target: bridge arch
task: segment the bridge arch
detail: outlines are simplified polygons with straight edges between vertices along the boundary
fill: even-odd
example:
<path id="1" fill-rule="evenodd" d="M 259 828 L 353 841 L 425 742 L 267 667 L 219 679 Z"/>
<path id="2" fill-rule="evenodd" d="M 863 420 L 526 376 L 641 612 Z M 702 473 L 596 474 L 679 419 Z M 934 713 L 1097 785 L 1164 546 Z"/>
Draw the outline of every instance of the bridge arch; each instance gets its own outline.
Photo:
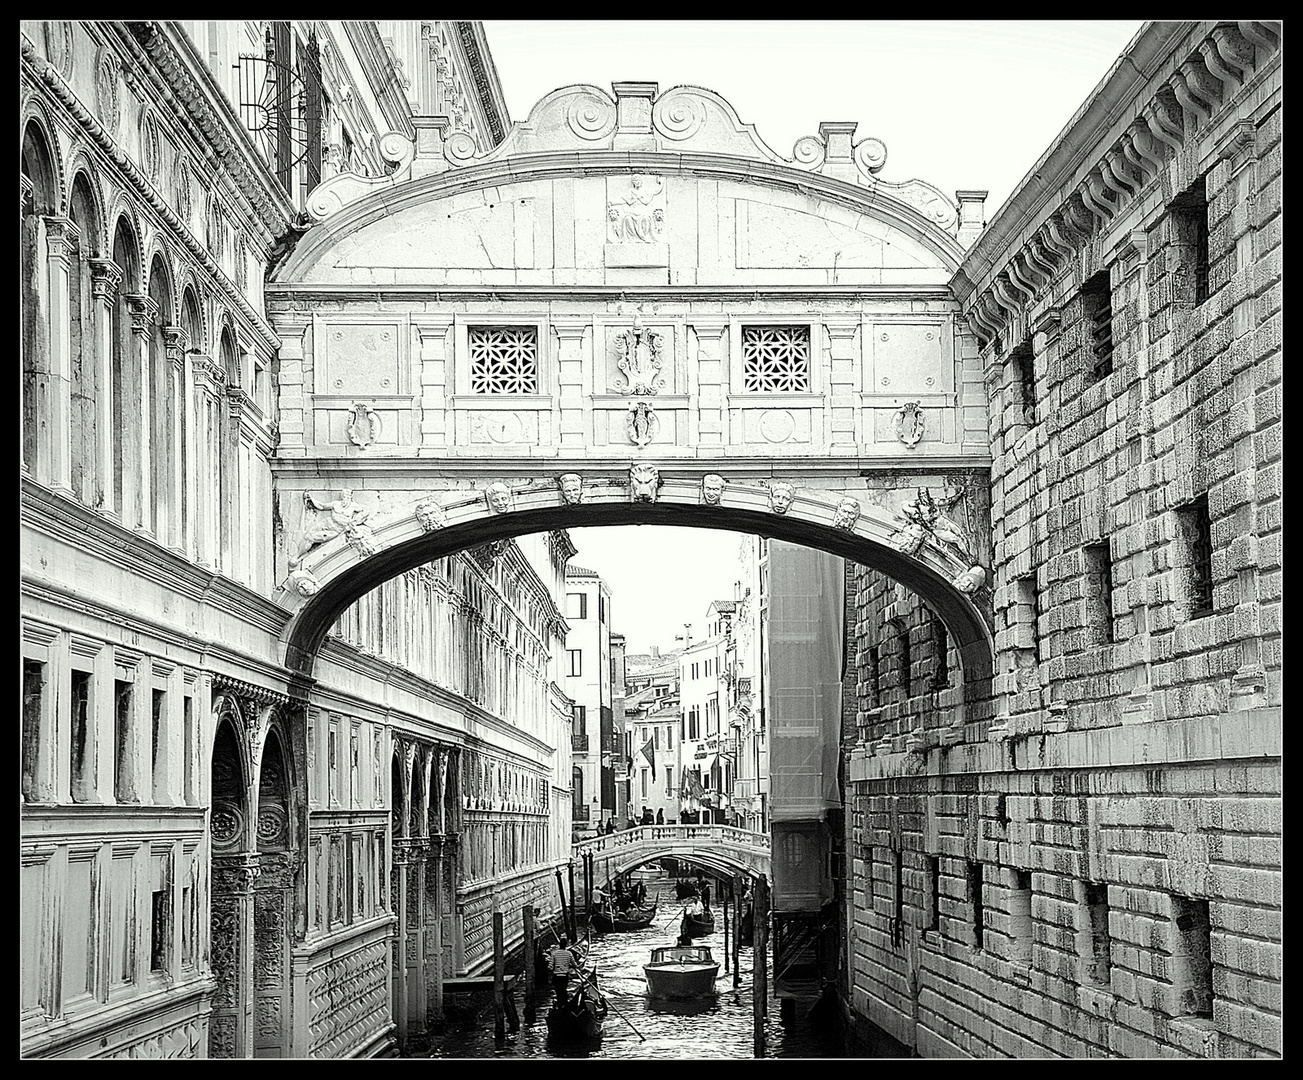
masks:
<path id="1" fill-rule="evenodd" d="M 659 826 L 640 826 L 615 833 L 595 836 L 575 843 L 572 852 L 577 859 L 591 852 L 597 870 L 613 877 L 664 858 L 673 858 L 714 872 L 725 877 L 740 875 L 754 879 L 763 874 L 772 880 L 769 835 L 727 826 L 715 825 L 663 825 Z"/>
<path id="2" fill-rule="evenodd" d="M 880 570 L 918 593 L 940 615 L 958 648 L 966 686 L 987 686 L 992 673 L 993 643 L 988 591 L 965 591 L 964 577 L 972 568 L 962 553 L 931 537 L 911 555 L 902 551 L 905 523 L 850 496 L 797 490 L 784 514 L 774 511 L 774 488 L 758 482 L 729 482 L 715 504 L 704 502 L 702 478 L 684 474 L 659 476 L 647 493 L 653 501 L 638 499 L 638 481 L 619 477 L 585 477 L 579 505 L 568 503 L 555 477 L 536 477 L 514 487 L 498 484 L 493 491 L 454 494 L 443 503 L 438 497 L 421 499 L 406 513 L 342 532 L 307 554 L 288 578 L 278 597 L 291 614 L 282 637 L 287 667 L 310 677 L 317 653 L 331 626 L 352 603 L 385 581 L 419 565 L 461 550 L 532 533 L 582 526 L 660 524 L 750 532 L 815 548 Z M 505 509 L 495 509 L 489 496 Z"/>

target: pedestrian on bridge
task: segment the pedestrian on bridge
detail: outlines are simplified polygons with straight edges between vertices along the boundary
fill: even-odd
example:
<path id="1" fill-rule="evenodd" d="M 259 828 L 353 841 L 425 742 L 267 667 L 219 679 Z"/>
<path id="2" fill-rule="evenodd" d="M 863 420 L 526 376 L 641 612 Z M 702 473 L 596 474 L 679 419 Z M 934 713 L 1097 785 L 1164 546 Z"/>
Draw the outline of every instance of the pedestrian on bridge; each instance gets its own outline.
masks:
<path id="1" fill-rule="evenodd" d="M 655 823 L 658 825 L 665 825 L 663 808 L 657 808 Z"/>

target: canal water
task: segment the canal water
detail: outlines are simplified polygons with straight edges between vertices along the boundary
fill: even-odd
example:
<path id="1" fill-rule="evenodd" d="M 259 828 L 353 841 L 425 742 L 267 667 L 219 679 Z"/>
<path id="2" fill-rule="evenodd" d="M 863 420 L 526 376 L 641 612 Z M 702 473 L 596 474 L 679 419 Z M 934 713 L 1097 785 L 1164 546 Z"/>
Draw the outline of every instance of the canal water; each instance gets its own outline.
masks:
<path id="1" fill-rule="evenodd" d="M 646 931 L 593 936 L 587 962 L 595 968 L 609 1008 L 601 1041 L 591 1046 L 554 1045 L 549 1036 L 545 1016 L 551 997 L 549 984 L 540 988 L 535 1000 L 538 1013 L 531 1024 L 522 1013 L 519 1031 L 495 1040 L 492 1005 L 474 1021 L 450 1023 L 441 1035 L 431 1035 L 428 1047 L 414 1048 L 405 1056 L 451 1059 L 502 1058 L 682 1059 L 686 1060 L 752 1058 L 754 1049 L 752 950 L 748 944 L 740 948 L 739 979 L 735 988 L 732 969 L 725 975 L 722 909 L 716 904 L 717 931 L 695 943 L 708 945 L 721 966 L 714 997 L 691 1002 L 649 1002 L 643 968 L 655 947 L 675 944 L 683 902 L 676 900 L 672 881 L 650 882 L 648 892 L 658 898 L 658 916 Z M 838 1032 L 821 1030 L 803 1018 L 785 1025 L 781 1019 L 779 1001 L 771 995 L 765 1029 L 765 1056 L 779 1058 L 864 1057 L 866 1050 L 848 1048 Z"/>

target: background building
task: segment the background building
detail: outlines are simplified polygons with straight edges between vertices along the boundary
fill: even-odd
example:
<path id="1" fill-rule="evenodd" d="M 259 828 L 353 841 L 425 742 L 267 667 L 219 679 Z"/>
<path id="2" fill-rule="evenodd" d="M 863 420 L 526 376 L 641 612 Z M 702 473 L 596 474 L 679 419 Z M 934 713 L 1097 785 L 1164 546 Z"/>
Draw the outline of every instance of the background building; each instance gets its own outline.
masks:
<path id="1" fill-rule="evenodd" d="M 569 628 L 566 636 L 565 689 L 573 704 L 572 751 L 573 755 L 572 816 L 574 833 L 581 835 L 593 833 L 613 815 L 617 807 L 615 776 L 617 751 L 615 743 L 609 589 L 596 572 L 573 565 L 566 570 L 566 609 Z"/>

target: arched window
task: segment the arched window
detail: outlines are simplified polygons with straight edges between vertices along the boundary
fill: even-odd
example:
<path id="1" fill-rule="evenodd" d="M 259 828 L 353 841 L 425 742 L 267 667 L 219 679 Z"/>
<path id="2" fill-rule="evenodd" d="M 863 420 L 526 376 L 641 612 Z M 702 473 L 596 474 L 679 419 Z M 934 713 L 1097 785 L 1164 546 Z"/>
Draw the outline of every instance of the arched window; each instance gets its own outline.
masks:
<path id="1" fill-rule="evenodd" d="M 157 309 L 149 335 L 148 358 L 148 411 L 147 428 L 150 450 L 150 525 L 158 543 L 167 544 L 172 539 L 174 526 L 173 490 L 174 486 L 172 420 L 174 413 L 172 371 L 168 359 L 163 328 L 173 325 L 173 308 L 165 263 L 157 254 L 150 263 L 149 296 Z"/>
<path id="2" fill-rule="evenodd" d="M 21 276 L 20 291 L 23 388 L 22 452 L 24 464 L 31 476 L 48 483 L 50 448 L 48 444 L 50 398 L 48 341 L 49 327 L 47 261 L 44 234 L 44 218 L 58 213 L 58 191 L 49 146 L 38 124 L 30 121 L 25 132 L 22 148 L 21 169 L 25 182 L 20 249 Z"/>
<path id="3" fill-rule="evenodd" d="M 122 523 L 130 529 L 141 521 L 138 499 L 138 486 L 126 464 L 138 454 L 140 435 L 138 365 L 131 362 L 133 354 L 132 320 L 126 296 L 139 291 L 140 274 L 134 234 L 126 219 L 119 219 L 114 234 L 112 259 L 122 273 L 112 305 L 112 354 L 110 366 L 110 379 L 112 390 L 112 466 L 114 501 Z"/>
<path id="4" fill-rule="evenodd" d="M 92 281 L 91 258 L 100 248 L 94 229 L 94 205 L 86 176 L 83 172 L 74 180 L 69 206 L 69 216 L 77 228 L 77 241 L 70 247 L 69 270 L 70 343 L 70 456 L 71 482 L 74 493 L 85 505 L 98 506 L 102 503 L 104 480 L 102 466 L 97 460 L 97 419 L 98 381 L 102 378 L 97 353 Z"/>

